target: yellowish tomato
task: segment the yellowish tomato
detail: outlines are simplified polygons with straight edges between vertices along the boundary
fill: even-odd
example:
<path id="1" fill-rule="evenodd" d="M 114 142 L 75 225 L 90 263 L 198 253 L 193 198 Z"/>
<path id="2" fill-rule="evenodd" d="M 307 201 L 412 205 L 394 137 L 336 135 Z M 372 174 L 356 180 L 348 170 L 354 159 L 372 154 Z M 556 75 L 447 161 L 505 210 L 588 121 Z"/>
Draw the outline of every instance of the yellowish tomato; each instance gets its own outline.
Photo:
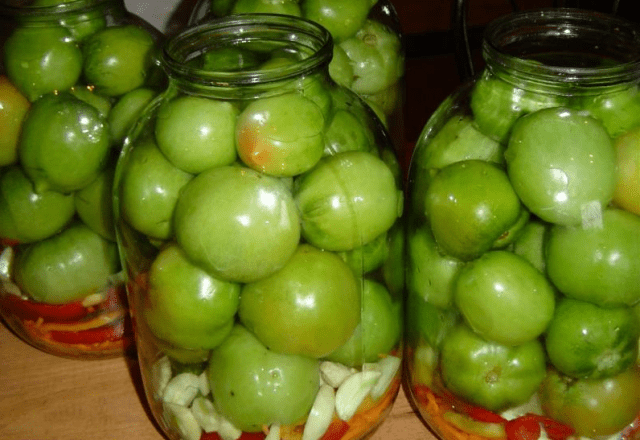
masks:
<path id="1" fill-rule="evenodd" d="M 618 166 L 618 174 L 615 192 L 612 200 L 620 207 L 635 214 L 640 215 L 640 126 L 618 137 L 615 142 Z"/>
<path id="2" fill-rule="evenodd" d="M 0 166 L 5 166 L 16 162 L 17 158 L 17 145 L 23 119 L 30 106 L 29 102 L 10 81 L 6 76 L 0 74 Z"/>

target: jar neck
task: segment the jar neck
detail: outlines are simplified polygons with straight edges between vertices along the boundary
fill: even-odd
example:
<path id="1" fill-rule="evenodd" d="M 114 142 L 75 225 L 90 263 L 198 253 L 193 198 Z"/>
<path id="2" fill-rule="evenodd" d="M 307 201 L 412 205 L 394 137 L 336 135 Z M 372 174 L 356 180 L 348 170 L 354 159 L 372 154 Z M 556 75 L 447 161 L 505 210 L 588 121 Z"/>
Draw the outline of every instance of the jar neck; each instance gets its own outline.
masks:
<path id="1" fill-rule="evenodd" d="M 164 47 L 161 61 L 172 84 L 180 89 L 189 93 L 235 98 L 240 94 L 244 98 L 249 98 L 252 94 L 260 96 L 280 88 L 283 82 L 317 73 L 328 73 L 328 67 L 333 51 L 333 43 L 329 32 L 314 22 L 296 17 L 281 15 L 259 14 L 245 14 L 216 19 L 188 29 L 170 39 Z M 212 51 L 223 49 L 236 49 L 252 51 L 260 47 L 260 54 L 284 53 L 290 62 L 279 64 L 275 63 L 269 68 L 252 66 L 245 69 L 231 69 L 217 68 L 210 66 L 203 67 L 197 60 Z"/>
<path id="2" fill-rule="evenodd" d="M 597 93 L 603 89 L 623 88 L 640 81 L 640 28 L 635 24 L 618 17 L 595 12 L 564 8 L 558 8 L 512 14 L 492 22 L 486 29 L 483 45 L 483 55 L 489 72 L 519 87 L 543 92 L 563 94 L 568 93 Z"/>
<path id="3" fill-rule="evenodd" d="M 123 0 L 70 0 L 54 4 L 42 6 L 41 3 L 31 0 L 27 1 L 23 0 L 3 0 L 0 4 L 0 15 L 22 23 L 36 23 L 41 22 L 45 23 L 51 20 L 58 20 L 62 17 L 69 16 L 75 16 L 86 13 L 90 13 L 98 11 L 103 15 L 119 16 L 126 12 L 126 8 Z"/>

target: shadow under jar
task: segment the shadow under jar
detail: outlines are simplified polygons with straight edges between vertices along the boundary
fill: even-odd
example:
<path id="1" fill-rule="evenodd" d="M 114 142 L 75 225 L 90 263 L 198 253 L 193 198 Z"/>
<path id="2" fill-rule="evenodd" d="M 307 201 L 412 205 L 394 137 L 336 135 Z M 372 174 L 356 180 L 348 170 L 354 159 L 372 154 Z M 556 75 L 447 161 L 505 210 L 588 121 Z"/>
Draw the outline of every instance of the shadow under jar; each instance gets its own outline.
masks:
<path id="1" fill-rule="evenodd" d="M 390 409 L 400 386 L 402 310 L 402 209 L 401 172 L 393 147 L 380 121 L 356 95 L 332 82 L 326 70 L 333 52 L 330 34 L 317 24 L 293 16 L 245 15 L 219 19 L 185 30 L 168 41 L 161 60 L 169 78 L 169 87 L 147 108 L 128 137 L 116 170 L 115 194 L 116 228 L 133 316 L 142 377 L 153 416 L 171 439 L 279 439 L 362 438 L 380 424 Z"/>
<path id="2" fill-rule="evenodd" d="M 407 223 L 407 305 L 406 366 L 411 398 L 432 430 L 441 438 L 565 439 L 570 438 L 637 438 L 640 424 L 640 372 L 638 356 L 640 329 L 640 124 L 640 31 L 636 25 L 614 16 L 563 8 L 519 13 L 502 17 L 487 26 L 483 46 L 486 69 L 445 100 L 425 125 L 410 165 Z"/>
<path id="3" fill-rule="evenodd" d="M 122 355 L 126 347 L 134 344 L 129 324 L 124 285 L 117 250 L 113 220 L 111 187 L 117 158 L 124 133 L 142 108 L 156 93 L 162 77 L 157 60 L 157 48 L 162 35 L 146 22 L 127 11 L 120 0 L 38 0 L 34 1 L 3 1 L 0 5 L 1 32 L 0 99 L 0 314 L 8 326 L 25 341 L 48 353 L 73 358 L 102 358 Z"/>

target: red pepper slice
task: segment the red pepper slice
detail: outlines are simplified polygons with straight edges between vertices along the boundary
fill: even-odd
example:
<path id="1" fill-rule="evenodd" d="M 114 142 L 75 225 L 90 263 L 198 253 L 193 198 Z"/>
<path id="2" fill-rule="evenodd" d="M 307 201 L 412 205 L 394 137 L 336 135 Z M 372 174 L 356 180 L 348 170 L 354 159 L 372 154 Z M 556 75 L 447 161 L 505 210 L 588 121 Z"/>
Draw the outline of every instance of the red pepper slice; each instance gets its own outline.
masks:
<path id="1" fill-rule="evenodd" d="M 442 397 L 444 402 L 450 405 L 452 409 L 464 414 L 477 421 L 487 423 L 496 423 L 500 424 L 508 422 L 505 418 L 496 413 L 479 406 L 474 405 L 456 398 L 453 394 L 447 392 L 446 391 Z"/>
<path id="2" fill-rule="evenodd" d="M 540 434 L 540 424 L 545 430 L 548 437 L 552 440 L 565 440 L 569 437 L 575 434 L 575 430 L 569 426 L 559 422 L 549 417 L 531 413 L 526 414 L 508 422 L 505 428 L 507 434 L 508 440 L 534 440 L 538 438 Z M 533 437 L 528 436 L 533 434 Z"/>
<path id="3" fill-rule="evenodd" d="M 12 247 L 18 245 L 19 243 L 20 242 L 16 239 L 4 238 L 0 238 L 0 248 L 8 247 Z"/>
<path id="4" fill-rule="evenodd" d="M 65 331 L 55 330 L 49 332 L 49 336 L 54 340 L 61 343 L 77 345 L 78 344 L 82 344 L 86 345 L 91 344 L 100 343 L 108 341 L 118 341 L 122 339 L 124 335 L 124 320 L 121 320 L 104 326 L 78 331 Z"/>
<path id="5" fill-rule="evenodd" d="M 341 419 L 334 418 L 324 435 L 321 438 L 321 440 L 340 440 L 345 434 L 349 429 L 349 424 Z"/>
<path id="6" fill-rule="evenodd" d="M 0 306 L 11 314 L 23 319 L 35 321 L 41 318 L 46 321 L 61 322 L 65 322 L 78 320 L 86 316 L 91 311 L 83 306 L 80 301 L 58 305 L 56 304 L 50 304 L 26 300 L 12 294 L 5 294 L 0 297 Z"/>

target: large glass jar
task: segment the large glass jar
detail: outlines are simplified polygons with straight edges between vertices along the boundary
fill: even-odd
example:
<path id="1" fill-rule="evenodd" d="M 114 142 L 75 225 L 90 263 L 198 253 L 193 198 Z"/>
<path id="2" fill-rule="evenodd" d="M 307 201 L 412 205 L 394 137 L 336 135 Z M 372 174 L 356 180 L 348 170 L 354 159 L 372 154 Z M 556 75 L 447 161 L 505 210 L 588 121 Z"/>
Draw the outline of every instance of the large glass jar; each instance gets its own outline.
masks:
<path id="1" fill-rule="evenodd" d="M 127 128 L 134 121 L 136 113 L 157 93 L 152 87 L 160 87 L 161 71 L 157 62 L 157 48 L 161 34 L 141 19 L 127 12 L 121 0 L 42 0 L 28 1 L 6 0 L 1 3 L 2 36 L 0 50 L 0 242 L 0 314 L 7 325 L 27 342 L 49 353 L 74 358 L 100 358 L 117 356 L 134 343 L 127 319 L 126 297 L 117 250 L 113 221 L 111 189 L 119 148 Z"/>
<path id="2" fill-rule="evenodd" d="M 146 110 L 131 131 L 117 166 L 115 188 L 116 229 L 125 271 L 142 376 L 151 412 L 171 439 L 278 439 L 363 438 L 383 420 L 399 391 L 401 354 L 402 230 L 400 220 L 403 202 L 399 164 L 381 121 L 354 93 L 335 84 L 326 71 L 333 50 L 330 34 L 317 24 L 297 17 L 252 14 L 226 17 L 187 29 L 168 40 L 161 59 L 169 78 L 169 86 Z"/>
<path id="3" fill-rule="evenodd" d="M 432 430 L 442 439 L 475 438 L 537 439 L 596 438 L 637 439 L 640 427 L 640 367 L 638 357 L 640 329 L 640 82 L 640 28 L 620 18 L 582 10 L 561 8 L 518 13 L 498 19 L 487 27 L 483 44 L 484 70 L 444 101 L 424 127 L 411 163 L 408 189 L 406 366 L 411 398 Z"/>
<path id="4" fill-rule="evenodd" d="M 283 1 L 261 0 L 198 0 L 191 15 L 190 23 L 195 24 L 217 17 L 225 16 L 230 14 L 261 13 L 283 14 L 302 17 L 320 24 L 330 31 L 334 41 L 333 58 L 329 66 L 329 74 L 335 82 L 353 91 L 366 101 L 378 115 L 387 128 L 398 151 L 404 151 L 403 123 L 404 83 L 404 68 L 405 50 L 403 45 L 401 29 L 396 10 L 390 0 L 289 0 Z"/>

